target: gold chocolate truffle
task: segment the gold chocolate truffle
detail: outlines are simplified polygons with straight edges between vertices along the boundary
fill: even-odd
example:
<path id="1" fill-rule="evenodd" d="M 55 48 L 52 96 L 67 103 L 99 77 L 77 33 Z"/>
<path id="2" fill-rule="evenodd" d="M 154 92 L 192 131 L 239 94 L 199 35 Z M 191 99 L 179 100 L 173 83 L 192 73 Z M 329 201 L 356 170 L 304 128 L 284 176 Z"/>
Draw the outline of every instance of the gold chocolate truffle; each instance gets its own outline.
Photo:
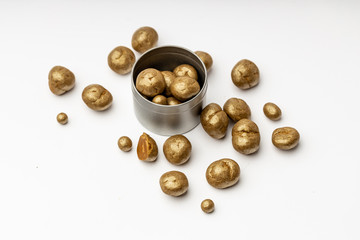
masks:
<path id="1" fill-rule="evenodd" d="M 259 83 L 259 72 L 258 68 L 254 63 L 249 60 L 243 59 L 238 62 L 233 68 L 231 73 L 231 77 L 234 84 L 241 89 L 247 89 L 251 88 L 255 86 Z"/>
<path id="2" fill-rule="evenodd" d="M 163 174 L 160 179 L 160 186 L 163 192 L 168 195 L 175 196 L 175 197 L 185 194 L 188 189 L 188 180 L 185 174 L 181 172 L 177 171 L 170 171 Z"/>
<path id="3" fill-rule="evenodd" d="M 74 87 L 75 83 L 75 77 L 73 73 L 68 69 L 64 67 L 60 66 L 54 66 L 50 71 L 48 77 L 48 84 L 50 89 L 53 94 L 57 95 L 61 95 L 70 90 Z"/>
<path id="4" fill-rule="evenodd" d="M 126 47 L 122 46 L 118 46 L 112 50 L 108 56 L 108 64 L 111 69 L 115 72 L 122 75 L 126 74 L 130 72 L 135 62 L 135 56 L 133 52 L 133 51 Z"/>
<path id="5" fill-rule="evenodd" d="M 246 102 L 241 99 L 237 98 L 231 98 L 227 100 L 223 107 L 224 110 L 229 117 L 235 122 L 236 122 L 242 119 L 247 118 L 245 119 L 250 119 L 251 115 L 251 111 L 249 107 Z"/>
<path id="6" fill-rule="evenodd" d="M 260 135 L 258 127 L 254 122 L 248 119 L 240 119 L 234 126 L 232 130 L 232 144 L 235 150 L 241 153 L 246 155 L 251 154 L 255 152 L 259 149 L 260 141 Z"/>
<path id="7" fill-rule="evenodd" d="M 170 105 L 177 105 L 183 103 L 181 102 L 175 98 L 173 97 L 168 97 L 167 100 L 167 104 Z"/>
<path id="8" fill-rule="evenodd" d="M 64 125 L 68 123 L 68 117 L 66 113 L 61 112 L 61 114 L 60 112 L 57 116 L 57 120 L 59 124 L 60 122 L 60 124 Z"/>
<path id="9" fill-rule="evenodd" d="M 140 137 L 138 142 L 137 149 L 137 153 L 139 160 L 151 162 L 156 160 L 158 155 L 158 148 L 156 143 L 155 140 L 145 133 L 143 133 Z"/>
<path id="10" fill-rule="evenodd" d="M 210 199 L 206 199 L 202 201 L 201 204 L 201 208 L 203 212 L 208 213 L 212 213 L 214 211 L 215 207 L 215 206 L 214 202 Z"/>
<path id="11" fill-rule="evenodd" d="M 132 142 L 130 138 L 126 136 L 123 136 L 118 139 L 118 146 L 122 151 L 127 152 L 131 150 L 132 148 Z"/>
<path id="12" fill-rule="evenodd" d="M 189 160 L 191 154 L 192 146 L 190 142 L 185 136 L 181 135 L 176 135 L 169 137 L 165 142 L 163 146 L 163 151 L 166 158 L 169 162 L 175 165 L 179 165 L 183 164 Z"/>
<path id="13" fill-rule="evenodd" d="M 157 104 L 163 105 L 167 105 L 167 98 L 165 96 L 161 95 L 159 95 L 155 96 L 152 100 L 152 102 L 153 102 Z"/>
<path id="14" fill-rule="evenodd" d="M 195 51 L 195 54 L 201 59 L 205 66 L 208 71 L 212 66 L 213 64 L 213 60 L 211 56 L 211 55 L 206 52 L 200 51 Z"/>
<path id="15" fill-rule="evenodd" d="M 282 114 L 281 110 L 276 104 L 272 103 L 268 102 L 270 103 L 266 103 L 263 108 L 263 111 L 266 116 L 267 117 L 272 120 L 278 120 L 280 119 Z"/>
<path id="16" fill-rule="evenodd" d="M 162 74 L 164 78 L 166 85 L 165 91 L 164 94 L 165 96 L 170 97 L 172 95 L 170 89 L 170 87 L 172 83 L 176 77 L 176 76 L 173 72 L 169 71 L 161 71 Z"/>
<path id="17" fill-rule="evenodd" d="M 162 93 L 164 90 L 166 86 L 164 78 L 160 71 L 157 70 L 153 68 L 149 68 L 140 72 L 137 77 L 136 82 L 136 89 L 142 94 L 148 97 L 153 97 Z"/>
<path id="18" fill-rule="evenodd" d="M 98 111 L 103 111 L 107 109 L 111 106 L 113 99 L 113 98 L 110 92 L 102 86 L 98 84 L 92 84 L 86 87 L 85 87 L 82 93 L 82 98 L 84 102 L 87 106 L 93 110 Z"/>
<path id="19" fill-rule="evenodd" d="M 239 166 L 234 160 L 230 159 L 224 158 L 211 163 L 207 169 L 206 174 L 206 178 L 209 184 L 214 187 L 217 188 L 221 189 L 233 186 L 235 184 L 238 182 L 240 175 L 240 168 Z"/>
<path id="20" fill-rule="evenodd" d="M 156 44 L 158 40 L 158 35 L 154 28 L 145 26 L 147 27 L 142 27 L 136 30 L 133 35 L 132 38 L 132 46 L 137 52 L 142 53 L 143 53 L 151 48 L 153 48 Z"/>
<path id="21" fill-rule="evenodd" d="M 171 92 L 173 96 L 177 99 L 181 101 L 185 101 L 191 98 L 197 94 L 200 90 L 200 86 L 198 82 L 194 79 L 189 77 L 177 77 L 173 82 L 170 87 Z"/>
<path id="22" fill-rule="evenodd" d="M 284 127 L 276 129 L 275 129 L 272 135 L 272 143 L 278 148 L 282 150 L 289 150 L 294 148 L 298 145 L 300 137 L 300 136 L 299 132 L 295 129 L 291 127 Z"/>
<path id="23" fill-rule="evenodd" d="M 179 77 L 188 77 L 192 78 L 196 80 L 198 79 L 198 77 L 196 69 L 192 66 L 188 64 L 183 64 L 178 66 L 173 70 L 173 71 L 176 76 Z"/>
<path id="24" fill-rule="evenodd" d="M 221 108 L 218 104 L 214 103 L 211 103 L 205 107 L 202 111 L 200 117 L 200 121 L 203 128 L 208 135 L 216 139 L 220 139 L 224 137 L 225 137 L 227 130 L 229 122 L 228 116 L 227 115 Z"/>

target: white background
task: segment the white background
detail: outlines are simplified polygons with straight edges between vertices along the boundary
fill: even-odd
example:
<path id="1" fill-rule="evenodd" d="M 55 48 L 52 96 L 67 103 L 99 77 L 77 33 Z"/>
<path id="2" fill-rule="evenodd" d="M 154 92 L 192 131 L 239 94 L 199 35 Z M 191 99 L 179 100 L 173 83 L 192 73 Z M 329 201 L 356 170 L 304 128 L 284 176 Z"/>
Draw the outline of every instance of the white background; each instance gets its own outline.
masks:
<path id="1" fill-rule="evenodd" d="M 359 105 L 360 5 L 357 1 L 192 1 L 57 1 L 20 1 L 0 0 L 0 80 L 1 84 L 0 155 L 0 239 L 53 239 L 230 239 L 359 239 L 360 203 Z M 209 137 L 200 126 L 185 135 L 192 141 L 193 149 L 191 160 L 187 164 L 177 167 L 168 163 L 161 151 L 155 163 L 145 163 L 138 160 L 134 149 L 126 154 L 117 148 L 117 139 L 124 134 L 132 138 L 135 148 L 138 138 L 146 130 L 137 122 L 132 109 L 130 75 L 120 76 L 111 71 L 107 65 L 107 54 L 118 45 L 131 46 L 131 36 L 137 28 L 146 25 L 154 27 L 159 33 L 159 45 L 179 45 L 190 49 L 208 51 L 214 59 L 214 65 L 208 76 L 209 85 L 206 103 L 215 102 L 221 105 L 230 97 L 243 98 L 252 109 L 252 120 L 259 125 L 262 140 L 259 152 L 251 156 L 240 155 L 231 146 L 231 124 L 225 139 L 219 141 Z M 213 189 L 205 180 L 205 170 L 210 163 L 224 157 L 232 158 L 238 162 L 242 170 L 239 185 L 223 190 Z M 244 58 L 254 61 L 260 69 L 261 81 L 258 86 L 247 91 L 240 90 L 231 83 L 230 72 L 236 62 Z M 111 91 L 115 100 L 110 110 L 103 112 L 93 112 L 81 100 L 82 88 L 92 83 L 99 83 Z M 62 96 L 55 96 L 49 91 L 47 74 L 54 65 L 62 65 L 73 71 L 76 77 L 76 88 Z M 170 170 L 181 170 L 188 176 L 190 185 L 188 193 L 184 197 L 174 198 L 162 193 L 158 183 L 161 174 Z M 271 142 L 271 132 L 282 125 L 296 127 L 301 135 L 301 142 L 294 151 L 285 152 L 276 149 Z M 269 121 L 262 112 L 263 104 L 269 101 L 277 103 L 283 111 L 283 118 L 277 122 Z M 205 198 L 212 198 L 216 205 L 215 213 L 208 215 L 201 212 L 200 203 Z M 62 110 L 69 115 L 69 124 L 62 126 L 56 122 L 56 115 Z M 151 134 L 161 150 L 166 137 Z"/>

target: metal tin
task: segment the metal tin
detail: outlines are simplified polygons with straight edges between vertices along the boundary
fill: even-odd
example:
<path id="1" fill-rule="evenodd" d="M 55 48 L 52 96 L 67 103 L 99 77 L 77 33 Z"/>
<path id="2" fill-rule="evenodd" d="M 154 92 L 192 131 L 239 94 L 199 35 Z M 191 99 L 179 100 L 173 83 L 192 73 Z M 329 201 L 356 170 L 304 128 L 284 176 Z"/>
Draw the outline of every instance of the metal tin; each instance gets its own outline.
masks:
<path id="1" fill-rule="evenodd" d="M 181 47 L 173 46 L 163 46 L 155 48 L 149 50 L 142 55 L 134 65 L 132 73 L 132 83 L 133 101 L 135 114 L 139 122 L 146 128 L 152 132 L 161 135 L 168 135 L 181 134 L 189 131 L 198 125 L 200 121 L 200 117 L 199 116 L 202 110 L 207 88 L 207 76 L 206 67 L 197 55 L 191 51 Z M 149 68 L 154 68 L 160 71 L 171 71 L 177 66 L 182 64 L 188 64 L 193 66 L 197 71 L 198 75 L 198 79 L 201 89 L 199 93 L 191 99 L 179 105 L 161 105 L 153 103 L 142 96 L 136 89 L 136 79 L 138 74 L 143 70 Z"/>

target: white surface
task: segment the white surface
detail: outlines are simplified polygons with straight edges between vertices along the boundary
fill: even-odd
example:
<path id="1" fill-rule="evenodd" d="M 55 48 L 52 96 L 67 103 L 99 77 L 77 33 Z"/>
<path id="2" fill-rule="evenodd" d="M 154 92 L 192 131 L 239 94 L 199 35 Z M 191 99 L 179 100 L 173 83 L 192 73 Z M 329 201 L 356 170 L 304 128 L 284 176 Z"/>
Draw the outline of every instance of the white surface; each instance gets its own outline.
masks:
<path id="1" fill-rule="evenodd" d="M 180 1 L 173 4 L 168 1 L 126 1 L 4 1 L 0 1 L 0 67 L 1 95 L 0 146 L 0 239 L 88 239 L 230 239 L 359 239 L 360 206 L 359 108 L 360 4 L 355 1 L 271 1 Z M 131 136 L 135 146 L 140 135 L 145 130 L 136 120 L 132 110 L 130 75 L 120 77 L 107 67 L 107 55 L 116 45 L 130 46 L 131 35 L 139 26 L 152 25 L 159 33 L 159 45 L 171 44 L 208 52 L 213 56 L 214 66 L 209 75 L 207 103 L 215 102 L 221 105 L 230 97 L 239 97 L 247 101 L 252 110 L 252 118 L 260 127 L 262 140 L 260 152 L 251 156 L 244 156 L 234 151 L 231 145 L 231 127 L 225 140 L 216 141 L 210 138 L 200 126 L 186 134 L 193 144 L 193 153 L 189 163 L 181 167 L 171 166 L 161 152 L 155 164 L 137 161 L 136 150 L 124 154 L 117 147 L 117 139 L 123 135 Z M 242 169 L 240 184 L 225 190 L 217 190 L 208 185 L 204 176 L 206 168 L 211 162 L 225 157 L 234 158 Z M 230 73 L 235 63 L 242 58 L 252 59 L 261 71 L 261 84 L 247 91 L 238 90 L 231 82 Z M 98 113 L 87 108 L 81 99 L 82 88 L 91 83 L 100 83 L 112 92 L 115 102 L 109 111 Z M 64 65 L 76 74 L 76 87 L 70 92 L 58 98 L 49 91 L 47 83 L 48 71 L 55 65 Z M 172 198 L 162 193 L 158 184 L 159 177 L 167 170 L 180 170 L 187 174 L 190 184 L 189 193 L 182 198 Z M 285 152 L 277 150 L 271 143 L 271 132 L 279 126 L 294 126 L 301 133 L 301 143 L 295 151 Z M 284 116 L 280 122 L 272 122 L 264 117 L 261 106 L 268 101 L 273 101 L 281 107 Z M 203 214 L 199 202 L 208 197 L 213 199 L 217 210 L 211 215 Z M 62 111 L 69 115 L 69 123 L 63 127 L 56 122 L 56 114 Z M 166 138 L 152 134 L 161 149 Z"/>

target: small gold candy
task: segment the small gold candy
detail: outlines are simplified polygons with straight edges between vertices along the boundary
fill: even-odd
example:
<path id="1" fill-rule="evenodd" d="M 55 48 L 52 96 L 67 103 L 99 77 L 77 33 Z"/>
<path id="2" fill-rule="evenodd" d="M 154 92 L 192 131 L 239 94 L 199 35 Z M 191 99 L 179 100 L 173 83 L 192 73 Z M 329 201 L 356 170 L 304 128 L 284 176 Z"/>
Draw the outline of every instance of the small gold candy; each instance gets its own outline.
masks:
<path id="1" fill-rule="evenodd" d="M 214 103 L 211 103 L 205 107 L 202 111 L 200 117 L 200 121 L 203 128 L 208 135 L 216 139 L 220 139 L 224 137 L 225 137 L 227 130 L 229 122 L 228 116 L 227 115 L 221 108 L 218 104 Z"/>
<path id="2" fill-rule="evenodd" d="M 214 187 L 217 188 L 221 189 L 230 187 L 237 183 L 240 177 L 240 168 L 238 164 L 233 160 L 232 159 L 224 158 L 211 163 L 207 169 L 206 174 L 206 178 L 209 184 Z"/>
<path id="3" fill-rule="evenodd" d="M 153 102 L 157 104 L 163 105 L 167 105 L 167 98 L 165 96 L 161 95 L 159 95 L 155 96 L 152 100 L 152 102 Z"/>
<path id="4" fill-rule="evenodd" d="M 54 66 L 50 71 L 48 77 L 48 84 L 50 89 L 53 94 L 57 95 L 61 95 L 70 90 L 74 87 L 75 83 L 75 77 L 73 73 L 68 69 L 64 67 L 60 66 Z"/>
<path id="5" fill-rule="evenodd" d="M 270 103 L 266 103 L 263 108 L 263 111 L 266 116 L 267 117 L 272 120 L 278 120 L 280 119 L 282 114 L 281 110 L 276 104 L 272 103 L 268 102 Z"/>
<path id="6" fill-rule="evenodd" d="M 169 137 L 165 142 L 163 146 L 163 151 L 166 158 L 169 162 L 175 165 L 180 165 L 186 163 L 189 159 L 191 154 L 192 146 L 190 142 L 185 136 L 181 135 L 176 135 Z"/>
<path id="7" fill-rule="evenodd" d="M 185 101 L 191 98 L 197 94 L 200 90 L 200 86 L 198 82 L 194 79 L 189 77 L 184 76 L 182 77 L 177 77 L 173 82 L 170 87 L 171 92 L 173 96 L 177 99 L 181 101 Z"/>
<path id="8" fill-rule="evenodd" d="M 145 133 L 143 133 L 140 137 L 138 142 L 137 149 L 137 153 L 139 160 L 151 162 L 156 160 L 158 155 L 158 148 L 156 143 L 155 140 Z"/>
<path id="9" fill-rule="evenodd" d="M 168 97 L 167 100 L 167 104 L 170 105 L 177 105 L 183 103 L 181 102 L 175 98 L 173 97 Z"/>
<path id="10" fill-rule="evenodd" d="M 162 93 L 164 90 L 166 86 L 164 78 L 160 71 L 157 70 L 153 68 L 149 68 L 140 72 L 137 77 L 136 82 L 136 89 L 142 94 L 148 97 L 153 97 Z"/>
<path id="11" fill-rule="evenodd" d="M 188 77 L 192 78 L 196 80 L 198 79 L 198 77 L 196 69 L 192 66 L 188 64 L 183 64 L 178 66 L 173 70 L 173 71 L 176 76 L 179 77 Z"/>
<path id="12" fill-rule="evenodd" d="M 115 72 L 122 75 L 126 74 L 130 72 L 135 62 L 135 56 L 133 52 L 133 51 L 126 47 L 122 46 L 118 46 L 112 50 L 108 56 L 108 64 L 111 69 Z"/>
<path id="13" fill-rule="evenodd" d="M 212 66 L 213 64 L 213 60 L 211 56 L 211 55 L 206 52 L 200 51 L 195 51 L 195 54 L 201 59 L 205 66 L 208 71 Z"/>
<path id="14" fill-rule="evenodd" d="M 259 83 L 259 72 L 258 68 L 254 63 L 249 60 L 243 59 L 238 62 L 233 68 L 231 73 L 231 77 L 234 84 L 241 89 L 247 89 L 251 88 L 255 86 Z"/>
<path id="15" fill-rule="evenodd" d="M 145 26 L 140 28 L 135 31 L 132 37 L 132 46 L 137 52 L 142 53 L 143 53 L 151 48 L 153 48 L 156 44 L 158 40 L 158 36 L 157 32 L 153 28 Z"/>
<path id="16" fill-rule="evenodd" d="M 232 130 L 232 144 L 235 150 L 241 153 L 246 155 L 251 154 L 255 152 L 259 149 L 260 141 L 260 135 L 258 127 L 254 122 L 248 119 L 240 119 L 234 126 Z"/>
<path id="17" fill-rule="evenodd" d="M 214 211 L 215 207 L 215 206 L 214 202 L 210 199 L 206 199 L 202 201 L 201 204 L 201 208 L 203 212 L 208 213 L 212 213 Z"/>
<path id="18" fill-rule="evenodd" d="M 185 194 L 188 189 L 189 183 L 188 185 L 188 180 L 185 174 L 181 172 L 177 171 L 171 171 L 164 173 L 161 177 L 159 182 L 162 190 L 165 194 L 176 197 Z"/>
<path id="19" fill-rule="evenodd" d="M 249 107 L 246 102 L 241 99 L 237 98 L 231 98 L 227 100 L 223 107 L 224 110 L 229 117 L 235 122 L 236 122 L 242 119 L 247 118 L 245 119 L 250 119 L 251 115 L 251 111 Z"/>
<path id="20" fill-rule="evenodd" d="M 61 112 L 61 114 L 60 112 L 57 116 L 57 120 L 59 124 L 60 122 L 60 124 L 64 125 L 68 123 L 68 117 L 66 113 Z"/>
<path id="21" fill-rule="evenodd" d="M 118 139 L 118 146 L 122 151 L 127 152 L 131 150 L 132 148 L 132 142 L 130 138 L 126 136 L 123 136 Z"/>
<path id="22" fill-rule="evenodd" d="M 93 110 L 98 111 L 103 111 L 107 109 L 111 106 L 113 99 L 113 98 L 110 92 L 102 86 L 98 84 L 92 84 L 86 87 L 85 87 L 82 93 L 82 98 L 84 102 L 87 106 Z"/>
<path id="23" fill-rule="evenodd" d="M 172 95 L 170 89 L 170 87 L 172 83 L 176 77 L 176 76 L 173 72 L 169 71 L 161 71 L 162 74 L 164 78 L 166 85 L 165 91 L 164 94 L 165 96 L 170 97 Z"/>
<path id="24" fill-rule="evenodd" d="M 272 135 L 272 143 L 278 148 L 282 150 L 289 150 L 295 148 L 298 144 L 300 139 L 300 135 L 298 131 L 295 129 L 291 127 L 284 127 L 276 129 L 275 129 Z"/>

